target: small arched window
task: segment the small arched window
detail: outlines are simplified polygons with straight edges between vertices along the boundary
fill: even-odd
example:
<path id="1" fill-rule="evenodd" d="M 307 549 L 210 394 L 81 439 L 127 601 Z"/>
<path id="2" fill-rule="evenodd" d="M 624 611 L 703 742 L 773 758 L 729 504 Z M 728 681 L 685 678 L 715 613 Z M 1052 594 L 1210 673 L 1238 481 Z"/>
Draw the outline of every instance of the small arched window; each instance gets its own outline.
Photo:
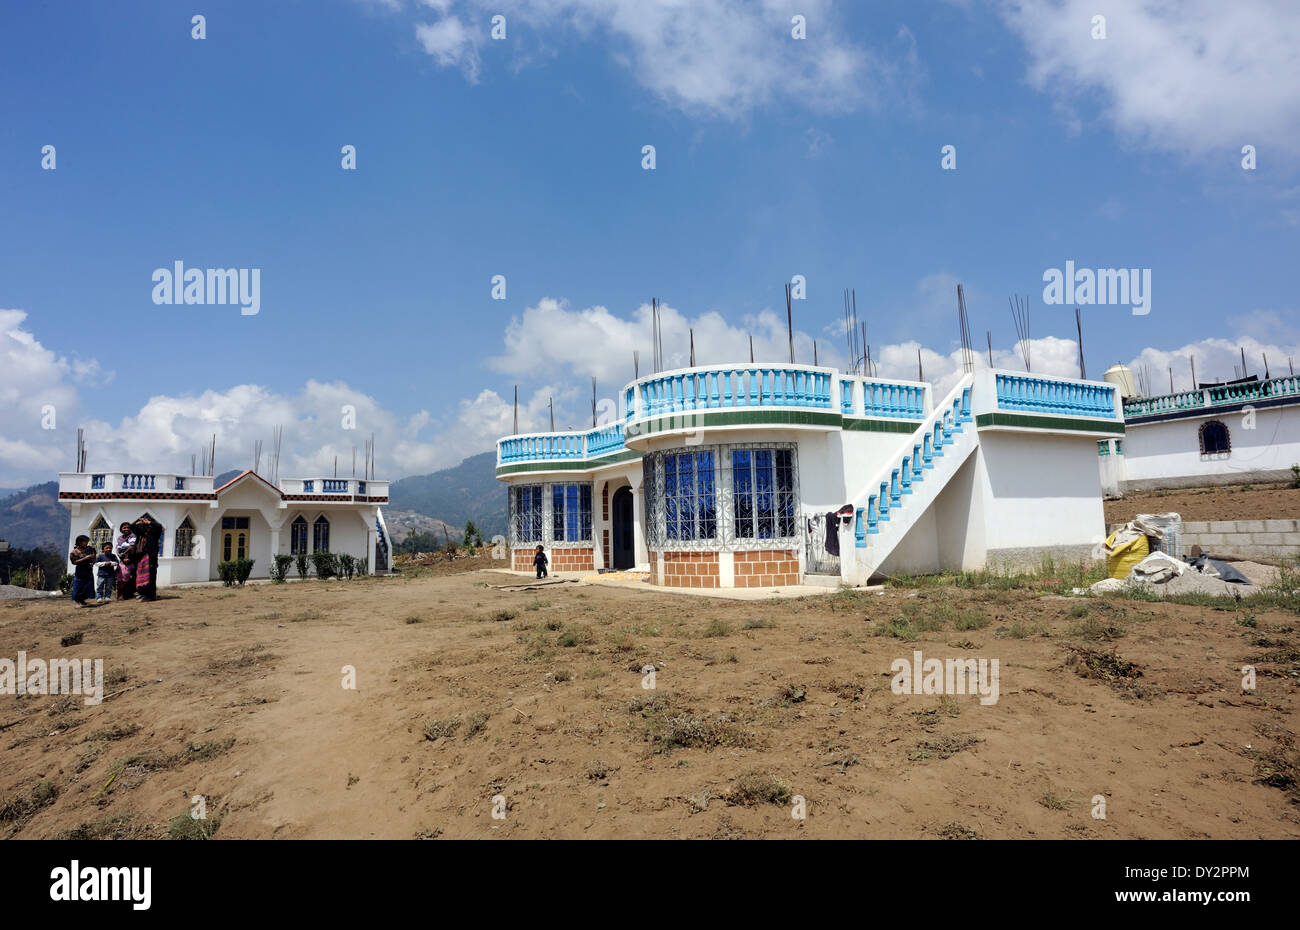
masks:
<path id="1" fill-rule="evenodd" d="M 92 546 L 97 553 L 100 552 L 104 544 L 111 544 L 112 540 L 112 530 L 101 513 L 89 528 Z"/>
<path id="2" fill-rule="evenodd" d="M 291 546 L 290 551 L 292 555 L 308 554 L 308 534 L 309 526 L 303 515 L 298 515 L 291 523 Z"/>
<path id="3" fill-rule="evenodd" d="M 159 535 L 158 544 L 157 557 L 161 558 L 164 553 L 164 545 L 165 529 L 161 523 L 149 513 L 145 512 L 134 521 L 137 523 L 141 520 L 147 518 L 157 526 Z"/>
<path id="4" fill-rule="evenodd" d="M 174 557 L 192 557 L 195 528 L 190 518 L 187 515 L 177 529 L 174 544 Z"/>
<path id="5" fill-rule="evenodd" d="M 315 520 L 313 528 L 314 533 L 313 540 L 313 552 L 329 552 L 329 530 L 330 528 L 328 519 L 322 514 Z"/>
<path id="6" fill-rule="evenodd" d="M 1230 451 L 1230 436 L 1227 428 L 1221 421 L 1214 420 L 1205 422 L 1199 429 L 1199 435 L 1200 451 L 1202 455 L 1227 455 Z"/>

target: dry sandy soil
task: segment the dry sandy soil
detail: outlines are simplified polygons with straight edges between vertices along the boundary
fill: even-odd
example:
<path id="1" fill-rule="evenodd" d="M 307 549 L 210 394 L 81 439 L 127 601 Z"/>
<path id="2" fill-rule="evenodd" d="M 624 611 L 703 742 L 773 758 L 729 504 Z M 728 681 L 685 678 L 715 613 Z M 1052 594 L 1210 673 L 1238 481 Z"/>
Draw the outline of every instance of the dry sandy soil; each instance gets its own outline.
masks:
<path id="1" fill-rule="evenodd" d="M 219 838 L 865 837 L 1297 838 L 1300 827 L 1295 781 L 1300 645 L 1296 614 L 1228 604 L 1223 609 L 944 585 L 760 602 L 729 601 L 598 585 L 560 585 L 534 592 L 497 590 L 520 577 L 485 571 L 337 582 L 175 590 L 156 602 L 74 610 L 65 602 L 0 604 L 0 657 L 103 657 L 113 696 L 97 707 L 59 697 L 0 697 L 0 837 L 160 837 L 208 832 Z M 917 649 L 929 657 L 996 657 L 1001 665 L 1000 700 L 892 694 L 890 664 Z M 206 796 L 210 819 L 199 823 L 184 816 L 194 795 Z M 1258 665 L 1258 690 L 1242 693 L 1240 667 Z M 790 794 L 807 798 L 807 819 L 794 819 Z M 642 688 L 645 664 L 657 666 L 655 691 Z M 356 690 L 341 687 L 341 669 L 356 667 Z M 1106 820 L 1092 817 L 1095 795 L 1106 797 Z M 505 819 L 492 817 L 496 797 L 504 797 Z M 81 632 L 80 645 L 60 646 L 61 638 Z"/>
<path id="2" fill-rule="evenodd" d="M 1127 522 L 1140 513 L 1178 512 L 1184 521 L 1216 521 L 1282 519 L 1300 519 L 1300 490 L 1284 485 L 1266 485 L 1168 490 L 1136 493 L 1120 499 L 1105 501 L 1105 519 L 1108 524 Z"/>

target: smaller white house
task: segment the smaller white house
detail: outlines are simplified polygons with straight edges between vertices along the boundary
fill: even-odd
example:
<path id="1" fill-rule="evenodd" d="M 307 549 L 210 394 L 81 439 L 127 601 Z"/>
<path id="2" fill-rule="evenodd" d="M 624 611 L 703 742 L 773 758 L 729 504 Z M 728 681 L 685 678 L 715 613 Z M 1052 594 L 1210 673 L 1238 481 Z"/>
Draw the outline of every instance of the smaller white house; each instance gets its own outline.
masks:
<path id="1" fill-rule="evenodd" d="M 122 522 L 134 522 L 145 514 L 164 527 L 157 576 L 159 586 L 219 579 L 218 564 L 240 558 L 254 559 L 252 578 L 268 578 L 275 554 L 347 553 L 359 559 L 371 574 L 391 571 L 391 555 L 381 507 L 388 502 L 388 482 L 372 479 L 340 478 L 281 479 L 276 484 L 252 471 L 246 471 L 217 488 L 212 477 L 158 473 L 59 473 L 59 500 L 71 511 L 68 551 L 78 535 L 88 535 L 97 549 L 105 542 L 112 542 Z"/>
<path id="2" fill-rule="evenodd" d="M 1098 440 L 1100 472 L 1104 491 L 1112 495 L 1141 490 L 1287 481 L 1293 479 L 1292 465 L 1300 465 L 1300 376 L 1290 375 L 1258 381 L 1246 381 L 1151 397 L 1126 398 L 1123 403 L 1124 431 L 1122 437 Z"/>

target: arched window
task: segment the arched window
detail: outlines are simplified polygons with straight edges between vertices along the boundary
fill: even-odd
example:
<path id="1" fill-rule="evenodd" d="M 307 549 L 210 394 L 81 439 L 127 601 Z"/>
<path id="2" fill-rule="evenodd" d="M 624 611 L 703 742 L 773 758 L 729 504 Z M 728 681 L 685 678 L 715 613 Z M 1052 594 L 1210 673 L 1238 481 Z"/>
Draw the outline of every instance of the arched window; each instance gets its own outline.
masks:
<path id="1" fill-rule="evenodd" d="M 295 555 L 308 553 L 308 524 L 304 517 L 300 514 L 292 521 L 291 526 L 290 553 Z"/>
<path id="2" fill-rule="evenodd" d="M 313 552 L 329 552 L 329 530 L 330 528 L 328 519 L 322 513 L 315 521 L 313 527 Z"/>
<path id="3" fill-rule="evenodd" d="M 101 513 L 90 527 L 89 535 L 91 539 L 91 543 L 96 553 L 100 552 L 104 544 L 111 544 L 112 540 L 112 530 Z"/>
<path id="4" fill-rule="evenodd" d="M 1230 438 L 1228 429 L 1222 422 L 1215 420 L 1205 422 L 1199 429 L 1199 437 L 1200 451 L 1202 455 L 1220 454 L 1227 455 L 1230 451 Z"/>
<path id="5" fill-rule="evenodd" d="M 195 530 L 193 523 L 187 515 L 179 526 L 176 535 L 174 543 L 174 557 L 191 557 L 193 550 L 193 542 Z"/>
<path id="6" fill-rule="evenodd" d="M 152 522 L 158 527 L 159 537 L 157 556 L 160 558 L 164 555 L 164 545 L 165 529 L 161 523 L 149 513 L 145 512 L 141 516 L 136 518 L 136 522 L 147 517 Z"/>

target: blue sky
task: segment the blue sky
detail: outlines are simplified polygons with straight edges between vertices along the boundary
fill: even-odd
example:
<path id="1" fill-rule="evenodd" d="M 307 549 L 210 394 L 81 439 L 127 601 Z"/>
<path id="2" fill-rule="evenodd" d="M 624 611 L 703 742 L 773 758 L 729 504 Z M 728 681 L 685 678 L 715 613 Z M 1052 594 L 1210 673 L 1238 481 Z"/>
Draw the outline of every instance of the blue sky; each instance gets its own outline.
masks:
<path id="1" fill-rule="evenodd" d="M 0 319 L 6 374 L 0 375 L 0 486 L 13 486 L 69 468 L 76 426 L 87 427 L 94 467 L 185 468 L 204 437 L 218 431 L 219 467 L 245 464 L 252 441 L 285 424 L 287 471 L 318 471 L 374 430 L 384 475 L 419 474 L 484 449 L 509 422 L 511 388 L 519 383 L 525 426 L 541 426 L 551 396 L 561 425 L 581 425 L 591 374 L 610 396 L 631 377 L 631 349 L 651 354 L 644 304 L 656 296 L 671 308 L 664 350 L 682 364 L 688 325 L 706 362 L 742 358 L 748 331 L 773 358 L 784 340 L 783 283 L 804 274 L 809 298 L 795 305 L 795 326 L 832 362 L 842 353 L 840 289 L 853 286 L 884 374 L 915 376 L 916 343 L 926 350 L 927 376 L 942 380 L 955 368 L 955 282 L 964 282 L 977 344 L 991 331 L 999 365 L 1018 359 L 1007 295 L 1032 295 L 1036 360 L 1064 374 L 1073 367 L 1073 308 L 1042 304 L 1043 270 L 1062 266 L 1151 268 L 1151 313 L 1114 306 L 1085 307 L 1085 350 L 1094 377 L 1115 360 L 1142 362 L 1186 388 L 1188 353 L 1202 377 L 1229 377 L 1236 345 L 1284 370 L 1286 355 L 1300 357 L 1293 269 L 1300 230 L 1300 16 L 1292 3 L 1129 3 L 1108 17 L 1105 40 L 1091 38 L 1093 5 L 1074 0 L 750 3 L 704 0 L 683 7 L 644 0 L 336 0 L 266 3 L 204 2 L 189 11 L 167 1 L 9 6 L 0 29 Z M 189 267 L 260 268 L 261 312 L 244 317 L 235 306 L 155 306 L 151 273 L 180 259 Z M 357 433 L 340 432 L 337 409 L 350 401 L 361 411 Z M 506 14 L 507 39 L 487 37 L 495 12 Z M 792 13 L 807 16 L 807 40 L 790 37 Z M 340 147 L 356 145 L 357 171 L 342 170 Z M 506 275 L 507 300 L 491 299 L 491 277 Z M 941 169 L 942 146 L 956 145 L 957 170 Z M 206 16 L 206 39 L 191 38 L 193 13 Z M 1242 169 L 1244 144 L 1257 146 L 1257 169 Z M 656 170 L 641 169 L 644 144 L 656 146 Z M 56 146 L 56 170 L 41 169 L 44 145 Z M 46 404 L 58 410 L 57 428 L 41 429 Z"/>

